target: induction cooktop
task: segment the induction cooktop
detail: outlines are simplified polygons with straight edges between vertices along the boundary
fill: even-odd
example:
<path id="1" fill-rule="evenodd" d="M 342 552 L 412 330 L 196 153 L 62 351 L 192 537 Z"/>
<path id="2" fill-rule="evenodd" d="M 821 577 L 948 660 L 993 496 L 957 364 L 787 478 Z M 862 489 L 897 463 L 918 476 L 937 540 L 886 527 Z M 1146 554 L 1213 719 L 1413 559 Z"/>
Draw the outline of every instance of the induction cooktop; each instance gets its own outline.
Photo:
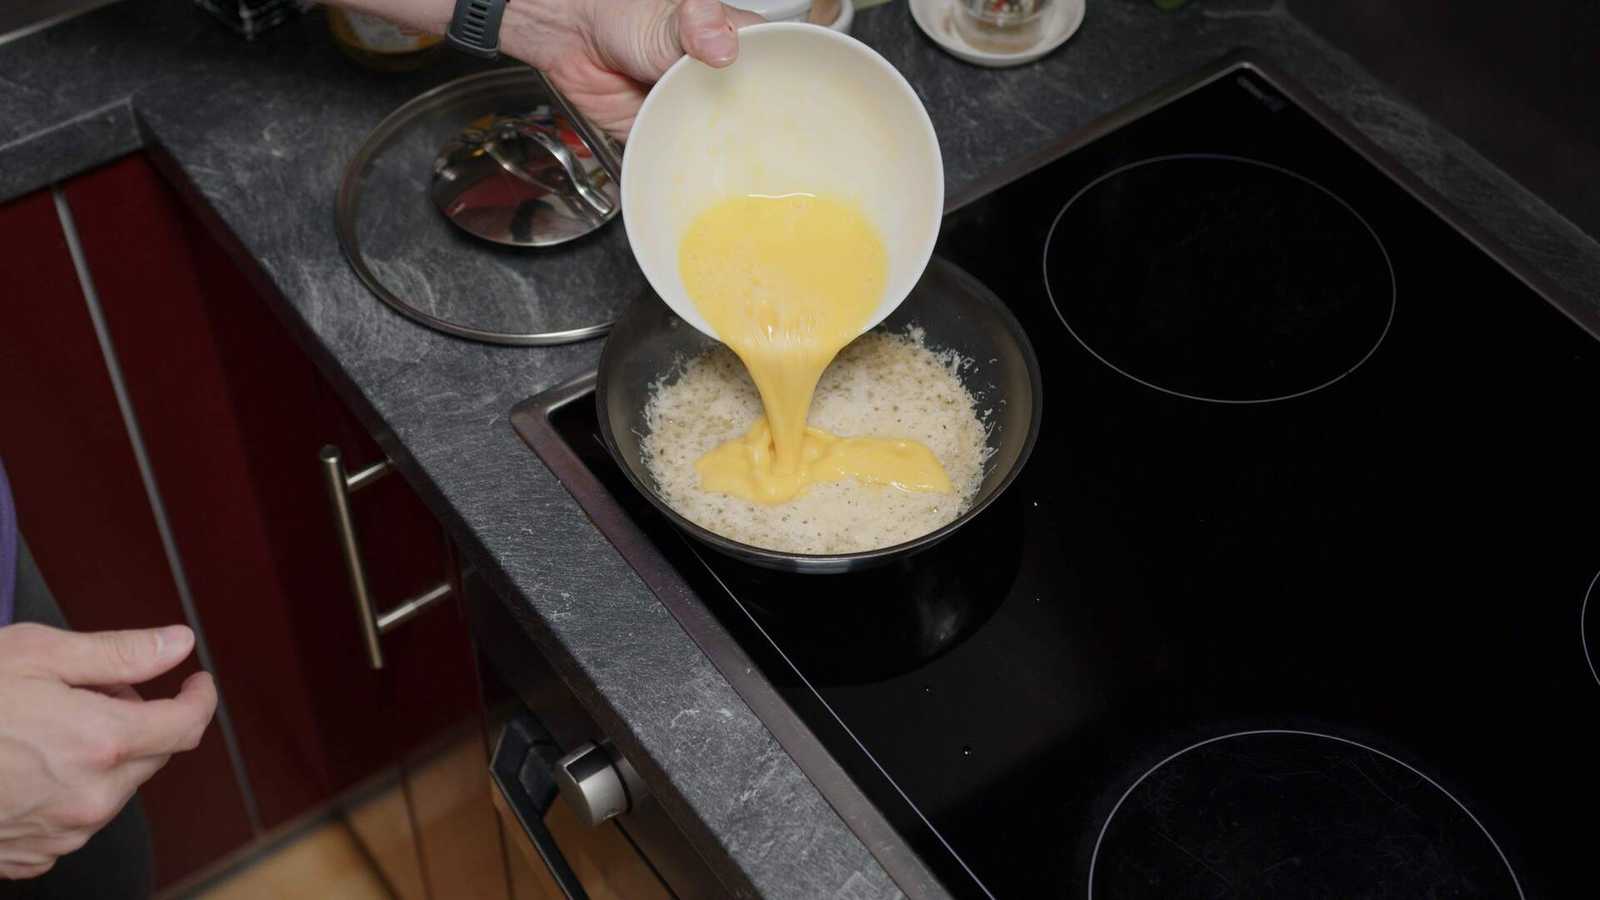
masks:
<path id="1" fill-rule="evenodd" d="M 599 440 L 590 376 L 518 407 L 518 428 L 696 638 L 909 895 L 973 897 L 1560 897 L 1592 891 L 1593 813 L 1600 801 L 1600 609 L 1588 611 L 1600 565 L 1599 350 L 1592 317 L 1517 267 L 1297 88 L 1248 57 L 1236 56 L 983 183 L 951 203 L 937 251 L 997 292 L 1025 326 L 1044 367 L 1043 430 L 1025 471 L 1001 499 L 936 549 L 876 570 L 825 577 L 751 568 L 688 541 L 631 489 Z"/>

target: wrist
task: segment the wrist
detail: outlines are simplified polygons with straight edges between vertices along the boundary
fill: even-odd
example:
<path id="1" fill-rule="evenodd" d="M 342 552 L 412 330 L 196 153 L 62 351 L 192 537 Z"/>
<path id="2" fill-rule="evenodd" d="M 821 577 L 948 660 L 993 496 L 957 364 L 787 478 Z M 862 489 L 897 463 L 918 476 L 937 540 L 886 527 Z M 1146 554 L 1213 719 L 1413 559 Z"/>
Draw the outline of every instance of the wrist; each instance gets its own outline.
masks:
<path id="1" fill-rule="evenodd" d="M 456 0 L 414 0 L 410 5 L 417 10 L 416 14 L 423 19 L 421 26 L 431 33 L 441 36 L 445 34 L 451 21 Z"/>
<path id="2" fill-rule="evenodd" d="M 592 8 L 591 0 L 507 0 L 499 35 L 502 54 L 519 59 L 537 68 L 547 69 L 552 49 L 559 44 L 561 35 L 585 34 Z"/>

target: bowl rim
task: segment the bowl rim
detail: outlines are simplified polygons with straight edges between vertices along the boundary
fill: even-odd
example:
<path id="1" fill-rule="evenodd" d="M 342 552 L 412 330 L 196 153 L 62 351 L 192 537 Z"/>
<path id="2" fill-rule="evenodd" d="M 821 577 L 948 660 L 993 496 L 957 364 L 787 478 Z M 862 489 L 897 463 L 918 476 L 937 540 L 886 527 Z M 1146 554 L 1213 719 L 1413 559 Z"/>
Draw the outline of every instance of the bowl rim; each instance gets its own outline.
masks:
<path id="1" fill-rule="evenodd" d="M 728 538 L 695 523 L 679 513 L 624 459 L 612 428 L 609 412 L 608 355 L 614 352 L 615 339 L 608 338 L 602 350 L 594 396 L 601 441 L 626 480 L 675 525 L 704 544 L 746 563 L 773 570 L 804 574 L 831 574 L 866 568 L 915 554 L 939 543 L 976 518 L 1011 487 L 1029 461 L 1041 431 L 1044 400 L 1042 377 L 1038 356 L 1024 327 L 1004 300 L 959 265 L 941 256 L 936 264 L 949 270 L 958 279 L 969 280 L 978 286 L 974 301 L 989 305 L 1016 338 L 1028 377 L 1032 402 L 1027 431 L 1014 463 L 987 495 L 976 498 L 972 505 L 950 522 L 919 537 L 877 549 L 835 554 L 793 553 L 761 547 Z M 640 296 L 634 303 L 652 302 L 654 298 Z M 629 317 L 626 309 L 618 322 L 619 326 Z M 667 314 L 677 316 L 669 307 Z"/>
<path id="2" fill-rule="evenodd" d="M 938 135 L 921 97 L 896 67 L 873 48 L 850 35 L 825 26 L 804 22 L 767 22 L 739 28 L 742 53 L 746 36 L 768 33 L 795 33 L 842 45 L 877 67 L 914 110 L 921 135 L 932 149 L 934 194 L 930 209 L 930 236 L 915 262 L 915 277 L 909 278 L 903 292 L 892 304 L 882 303 L 861 330 L 863 334 L 875 327 L 892 314 L 917 285 L 933 254 L 945 212 L 945 173 Z M 636 140 L 625 142 L 620 183 L 620 204 L 625 233 L 634 259 L 654 294 L 688 324 L 713 339 L 722 340 L 689 302 L 682 309 L 666 299 L 667 294 L 661 288 L 666 279 L 658 277 L 641 252 L 641 241 L 627 224 L 629 207 L 636 204 L 634 183 L 629 177 L 628 158 L 635 153 Z M 686 55 L 674 62 L 649 91 L 633 121 L 631 139 L 648 119 L 670 83 L 686 69 L 702 63 Z"/>

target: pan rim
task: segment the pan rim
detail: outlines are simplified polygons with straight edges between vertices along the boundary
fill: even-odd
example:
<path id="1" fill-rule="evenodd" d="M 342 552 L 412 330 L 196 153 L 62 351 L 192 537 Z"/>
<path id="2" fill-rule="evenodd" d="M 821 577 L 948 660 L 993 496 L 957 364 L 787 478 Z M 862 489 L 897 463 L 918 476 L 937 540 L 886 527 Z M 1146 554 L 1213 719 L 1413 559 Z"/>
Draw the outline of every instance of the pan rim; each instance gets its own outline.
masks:
<path id="1" fill-rule="evenodd" d="M 1041 428 L 1044 397 L 1039 361 L 1027 333 L 1008 306 L 991 289 L 955 263 L 936 254 L 930 258 L 928 269 L 939 267 L 976 289 L 967 293 L 975 302 L 988 305 L 1017 341 L 1033 399 L 1027 430 L 1014 462 L 993 489 L 976 499 L 971 506 L 950 522 L 919 537 L 882 548 L 838 554 L 812 554 L 785 552 L 733 540 L 692 522 L 672 508 L 651 485 L 645 483 L 619 450 L 608 411 L 608 375 L 613 369 L 607 359 L 614 351 L 617 330 L 607 338 L 599 363 L 595 394 L 598 423 L 606 449 L 632 486 L 679 529 L 716 550 L 741 561 L 768 569 L 805 574 L 829 574 L 871 567 L 906 558 L 938 544 L 975 519 L 1009 489 L 1029 461 Z M 662 303 L 652 293 L 634 301 Z"/>

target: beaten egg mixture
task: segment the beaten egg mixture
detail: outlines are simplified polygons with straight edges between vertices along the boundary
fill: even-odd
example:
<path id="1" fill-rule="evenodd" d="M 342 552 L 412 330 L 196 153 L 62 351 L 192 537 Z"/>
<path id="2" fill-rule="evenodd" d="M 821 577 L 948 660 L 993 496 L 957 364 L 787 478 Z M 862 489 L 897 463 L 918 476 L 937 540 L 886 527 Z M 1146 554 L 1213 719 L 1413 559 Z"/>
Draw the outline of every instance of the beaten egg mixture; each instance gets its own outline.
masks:
<path id="1" fill-rule="evenodd" d="M 725 345 L 720 343 L 668 372 L 652 385 L 645 411 L 640 453 L 660 497 L 682 517 L 719 535 L 755 547 L 798 554 L 842 554 L 885 548 L 923 536 L 953 521 L 969 507 L 983 483 L 989 451 L 985 415 L 965 383 L 979 365 L 951 350 L 930 347 L 925 334 L 916 329 L 894 332 L 876 328 L 847 345 L 819 379 L 806 422 L 833 435 L 887 435 L 916 442 L 934 452 L 954 486 L 954 493 L 911 492 L 849 480 L 816 483 L 787 503 L 766 504 L 703 489 L 697 462 L 713 449 L 742 437 L 763 413 L 762 400 L 743 362 Z"/>
<path id="2" fill-rule="evenodd" d="M 866 216 L 850 203 L 811 194 L 737 196 L 721 201 L 693 219 L 680 246 L 679 269 L 687 293 L 720 339 L 741 359 L 757 389 L 765 413 L 747 433 L 706 453 L 696 464 L 702 488 L 766 505 L 791 501 L 816 484 L 847 479 L 913 492 L 952 493 L 952 483 L 934 453 L 916 441 L 864 436 L 840 437 L 807 425 L 807 416 L 819 378 L 837 354 L 860 334 L 883 298 L 888 266 L 885 245 Z"/>

